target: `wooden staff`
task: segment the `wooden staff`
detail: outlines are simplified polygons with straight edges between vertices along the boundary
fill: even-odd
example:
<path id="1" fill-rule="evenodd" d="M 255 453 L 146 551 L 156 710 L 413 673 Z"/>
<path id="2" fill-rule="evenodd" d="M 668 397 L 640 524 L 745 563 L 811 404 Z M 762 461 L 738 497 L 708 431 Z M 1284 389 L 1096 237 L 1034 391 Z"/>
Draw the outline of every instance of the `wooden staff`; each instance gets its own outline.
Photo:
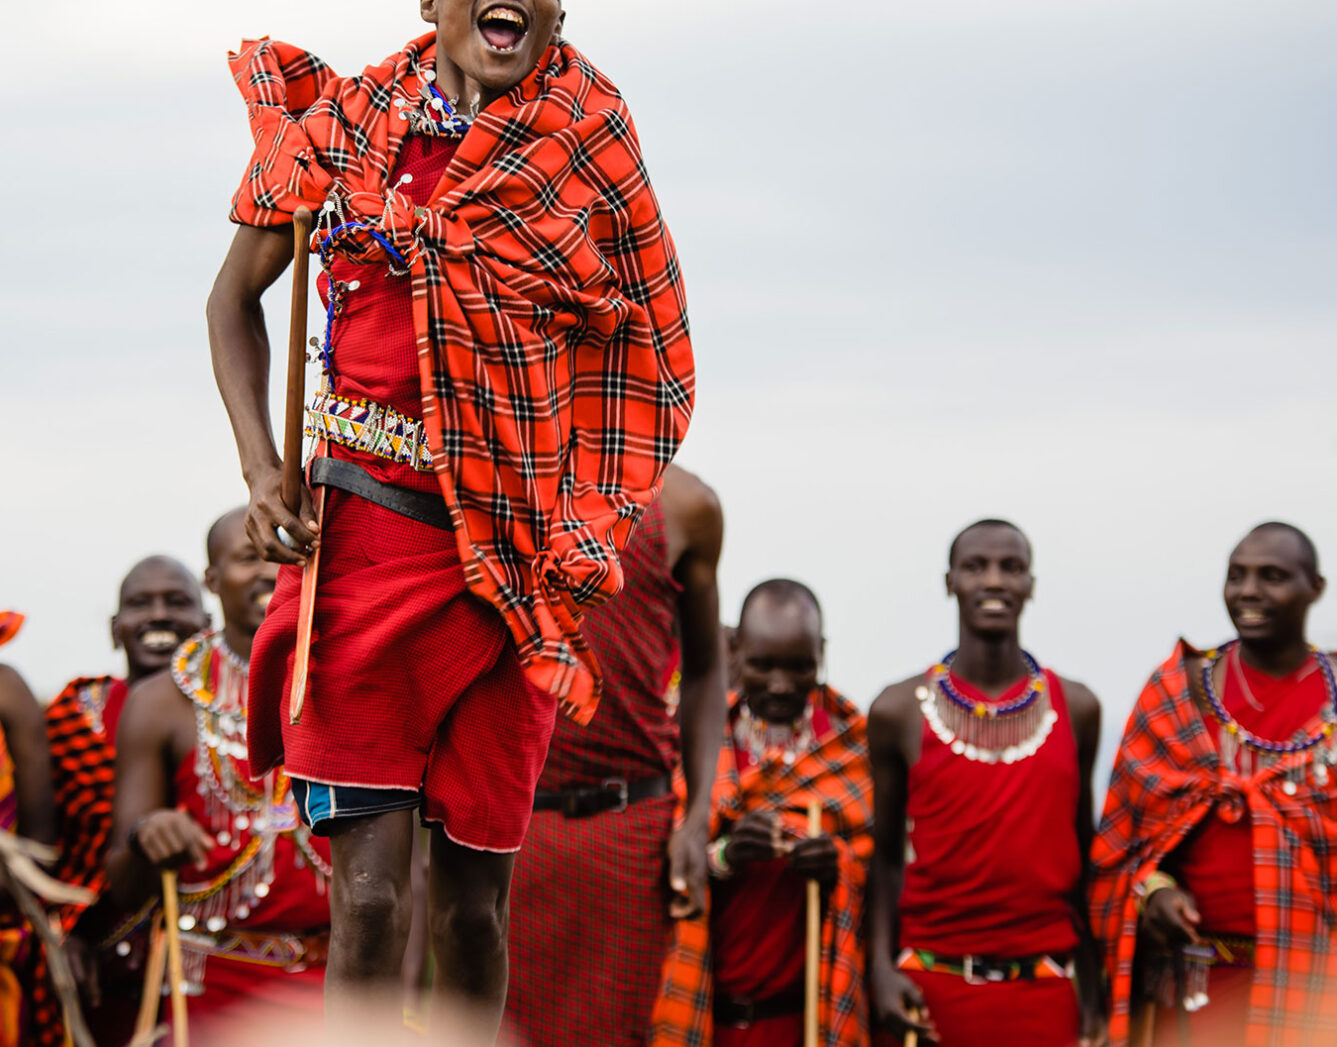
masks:
<path id="1" fill-rule="evenodd" d="M 306 358 L 307 309 L 309 289 L 309 244 L 313 223 L 312 211 L 304 206 L 294 211 L 294 236 L 293 273 L 288 354 L 287 383 L 281 497 L 287 508 L 295 514 L 301 511 L 303 420 L 305 393 L 304 386 Z"/>
<path id="2" fill-rule="evenodd" d="M 918 1031 L 912 1028 L 906 1032 L 902 1042 L 902 1047 L 918 1047 Z M 912 1008 L 909 1012 L 910 1018 L 916 1022 L 920 1020 L 920 1015 L 917 1008 Z"/>
<path id="3" fill-rule="evenodd" d="M 806 913 L 807 918 L 805 974 L 804 1047 L 818 1047 L 820 1034 L 819 1021 L 820 958 L 821 938 L 821 902 L 820 887 L 817 879 L 808 879 Z M 820 800 L 811 799 L 808 806 L 808 834 L 810 838 L 820 836 L 822 829 Z"/>
<path id="4" fill-rule="evenodd" d="M 186 1000 L 184 990 L 184 978 L 180 936 L 177 879 L 176 870 L 164 870 L 161 875 L 164 910 L 165 934 L 166 934 L 173 1024 L 174 1047 L 189 1047 Z"/>
<path id="5" fill-rule="evenodd" d="M 151 1047 L 157 1038 L 157 1018 L 166 964 L 166 952 L 167 940 L 160 913 L 152 922 L 150 941 L 143 991 L 134 1033 L 130 1047 Z"/>

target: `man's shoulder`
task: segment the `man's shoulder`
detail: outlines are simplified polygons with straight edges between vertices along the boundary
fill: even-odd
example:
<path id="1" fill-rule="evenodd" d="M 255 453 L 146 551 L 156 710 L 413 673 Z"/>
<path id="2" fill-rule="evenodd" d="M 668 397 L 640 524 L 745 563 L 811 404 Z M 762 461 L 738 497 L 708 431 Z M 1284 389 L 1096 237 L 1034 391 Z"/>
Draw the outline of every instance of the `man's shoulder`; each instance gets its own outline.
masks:
<path id="1" fill-rule="evenodd" d="M 722 520 L 722 509 L 720 500 L 714 490 L 697 475 L 677 465 L 671 464 L 665 471 L 661 496 L 661 501 L 666 515 L 678 522 L 689 532 L 698 526 L 709 525 Z"/>
<path id="2" fill-rule="evenodd" d="M 897 728 L 904 725 L 909 719 L 918 715 L 919 698 L 916 692 L 924 683 L 924 674 L 916 674 L 901 681 L 886 686 L 874 699 L 868 711 L 870 734 L 885 728 Z"/>
<path id="3" fill-rule="evenodd" d="M 172 722 L 184 715 L 190 715 L 193 703 L 179 688 L 169 669 L 163 669 L 131 685 L 125 701 L 123 719 L 143 724 L 150 729 L 156 722 L 164 734 L 171 730 Z"/>

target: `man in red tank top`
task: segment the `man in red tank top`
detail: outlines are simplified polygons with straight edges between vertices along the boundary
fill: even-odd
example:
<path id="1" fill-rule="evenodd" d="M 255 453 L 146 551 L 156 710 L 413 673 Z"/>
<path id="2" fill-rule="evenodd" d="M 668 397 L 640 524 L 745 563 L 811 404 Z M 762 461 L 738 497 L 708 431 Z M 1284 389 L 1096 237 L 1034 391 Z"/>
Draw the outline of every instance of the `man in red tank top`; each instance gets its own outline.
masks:
<path id="1" fill-rule="evenodd" d="M 774 579 L 757 585 L 744 600 L 731 651 L 740 683 L 731 705 L 715 783 L 708 862 L 711 878 L 708 914 L 678 921 L 648 1039 L 651 1047 L 681 1047 L 712 1042 L 716 1047 L 800 1047 L 803 1041 L 807 881 L 816 879 L 822 888 L 817 1017 L 820 1041 L 828 1047 L 861 1047 L 868 1035 L 863 943 L 863 888 L 872 847 L 871 800 L 864 718 L 851 703 L 820 682 L 824 646 L 820 605 L 807 587 L 788 579 Z M 807 809 L 814 800 L 821 805 L 821 832 L 809 835 Z"/>
<path id="2" fill-rule="evenodd" d="M 870 977 L 875 1017 L 895 1037 L 911 1029 L 948 1047 L 987 1047 L 1005 1042 L 1050 1047 L 1100 1043 L 1104 1036 L 1099 964 L 1087 917 L 1086 860 L 1093 830 L 1090 779 L 1100 731 L 1100 704 L 1087 688 L 1043 668 L 1019 646 L 1019 619 L 1033 589 L 1031 545 L 1021 530 L 1003 520 L 983 520 L 964 529 L 951 544 L 945 587 L 958 604 L 958 649 L 929 671 L 887 688 L 870 708 L 869 734 L 875 791 L 877 841 L 871 880 Z"/>
<path id="3" fill-rule="evenodd" d="M 59 911 L 67 955 L 81 988 L 87 1025 L 99 1047 L 122 1047 L 133 1031 L 146 946 L 145 935 L 133 933 L 134 920 L 108 893 L 106 863 L 112 822 L 117 726 L 129 688 L 167 667 L 175 647 L 208 624 L 198 581 L 181 562 L 165 556 L 150 556 L 135 564 L 122 580 L 110 630 L 113 646 L 125 653 L 125 677 L 76 678 L 46 708 L 46 727 L 51 755 L 61 857 L 54 872 L 62 880 L 91 890 L 98 899 L 88 907 L 64 906 Z"/>
<path id="4" fill-rule="evenodd" d="M 644 1044 L 674 918 L 689 918 L 704 910 L 707 874 L 705 851 L 726 698 L 716 576 L 723 535 L 723 517 L 715 493 L 691 473 L 670 466 L 660 499 L 647 510 L 622 555 L 627 585 L 615 599 L 588 614 L 581 628 L 605 675 L 598 713 L 587 727 L 559 720 L 539 784 L 534 816 L 512 887 L 511 949 L 513 969 L 506 1011 L 522 1041 L 535 1047 L 639 1047 Z M 673 776 L 681 766 L 686 784 L 686 814 L 675 829 Z M 672 678 L 678 667 L 677 710 L 670 705 Z"/>
<path id="5" fill-rule="evenodd" d="M 1251 530 L 1230 555 L 1223 596 L 1238 639 L 1202 653 L 1182 642 L 1145 688 L 1127 727 L 1116 761 L 1094 857 L 1093 916 L 1105 948 L 1113 989 L 1112 1035 L 1118 1044 L 1272 1045 L 1337 1042 L 1337 915 L 1333 903 L 1337 833 L 1337 687 L 1330 658 L 1306 641 L 1307 612 L 1326 587 L 1311 539 L 1291 525 L 1271 522 Z"/>
<path id="6" fill-rule="evenodd" d="M 246 533 L 244 508 L 222 516 L 209 531 L 206 586 L 218 596 L 223 612 L 223 629 L 202 631 L 178 647 L 168 671 L 153 676 L 132 690 L 120 719 L 108 878 L 113 895 L 129 911 L 156 904 L 160 870 L 178 869 L 181 931 L 192 1028 L 205 1033 L 218 1030 L 220 1022 L 255 1021 L 306 1008 L 318 1032 L 329 916 L 326 884 L 331 873 L 328 847 L 300 823 L 285 774 L 275 771 L 254 782 L 245 758 L 247 667 L 253 640 L 273 593 L 277 568 L 261 559 Z"/>

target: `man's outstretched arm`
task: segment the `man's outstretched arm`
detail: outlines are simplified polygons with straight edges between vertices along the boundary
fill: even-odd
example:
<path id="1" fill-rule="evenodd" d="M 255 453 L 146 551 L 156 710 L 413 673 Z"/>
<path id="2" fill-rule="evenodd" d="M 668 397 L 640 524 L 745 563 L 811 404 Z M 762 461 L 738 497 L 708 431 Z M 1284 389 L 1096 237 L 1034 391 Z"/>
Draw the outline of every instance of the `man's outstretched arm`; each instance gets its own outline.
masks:
<path id="1" fill-rule="evenodd" d="M 268 407 L 269 397 L 270 350 L 261 303 L 262 294 L 283 274 L 293 256 L 293 227 L 263 228 L 240 226 L 208 298 L 207 311 L 210 348 L 216 380 L 231 422 L 237 444 L 243 474 L 251 493 L 246 527 L 250 539 L 269 561 L 299 565 L 305 562 L 304 552 L 317 540 L 318 530 L 307 489 L 303 486 L 300 513 L 294 514 L 280 497 L 282 462 L 274 441 Z M 282 526 L 296 541 L 300 549 L 290 549 L 279 541 L 275 530 Z"/>

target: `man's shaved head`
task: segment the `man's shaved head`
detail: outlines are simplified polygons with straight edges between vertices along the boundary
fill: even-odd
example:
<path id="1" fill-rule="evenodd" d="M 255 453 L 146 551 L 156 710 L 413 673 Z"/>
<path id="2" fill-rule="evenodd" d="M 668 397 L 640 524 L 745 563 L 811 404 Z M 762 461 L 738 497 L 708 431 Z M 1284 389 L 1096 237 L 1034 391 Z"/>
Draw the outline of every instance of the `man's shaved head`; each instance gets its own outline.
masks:
<path id="1" fill-rule="evenodd" d="M 974 522 L 966 527 L 954 537 L 949 548 L 949 557 L 948 568 L 952 568 L 955 564 L 961 541 L 970 533 L 980 529 L 990 529 L 997 528 L 1010 529 L 1020 536 L 1025 547 L 1028 561 L 1033 557 L 1031 542 L 1024 532 L 1016 525 L 1006 520 L 994 518 L 986 518 Z"/>
<path id="2" fill-rule="evenodd" d="M 118 597 L 118 608 L 123 608 L 127 597 L 146 576 L 173 573 L 178 575 L 182 588 L 192 593 L 197 604 L 202 604 L 202 595 L 199 581 L 185 565 L 175 558 L 163 555 L 153 555 L 143 559 L 134 565 L 126 575 L 121 584 Z"/>
<path id="3" fill-rule="evenodd" d="M 1256 526 L 1245 536 L 1245 540 L 1256 535 L 1272 532 L 1288 534 L 1293 538 L 1296 544 L 1300 564 L 1311 582 L 1316 582 L 1320 577 L 1318 552 L 1314 543 L 1307 534 L 1294 525 L 1279 521 L 1267 521 Z"/>
<path id="4" fill-rule="evenodd" d="M 242 506 L 225 513 L 214 522 L 207 533 L 206 542 L 207 561 L 209 565 L 216 565 L 227 543 L 234 535 L 234 530 L 237 535 L 244 534 L 247 508 Z"/>
<path id="5" fill-rule="evenodd" d="M 743 632 L 750 607 L 759 600 L 763 600 L 774 606 L 783 606 L 788 604 L 801 603 L 809 605 L 816 613 L 819 632 L 821 632 L 823 618 L 821 606 L 816 596 L 809 587 L 795 580 L 784 578 L 777 578 L 764 581 L 755 586 L 745 597 L 740 611 L 737 632 Z"/>

